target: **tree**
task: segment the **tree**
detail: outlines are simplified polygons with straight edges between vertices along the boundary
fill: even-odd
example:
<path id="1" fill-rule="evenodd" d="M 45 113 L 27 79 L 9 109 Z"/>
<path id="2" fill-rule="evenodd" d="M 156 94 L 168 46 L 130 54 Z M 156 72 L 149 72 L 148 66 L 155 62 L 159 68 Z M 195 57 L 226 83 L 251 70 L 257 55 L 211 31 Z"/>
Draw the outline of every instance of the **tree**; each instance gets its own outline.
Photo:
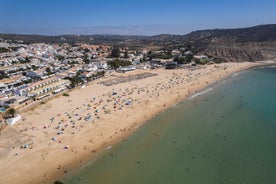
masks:
<path id="1" fill-rule="evenodd" d="M 124 54 L 124 58 L 129 58 L 128 54 L 128 50 L 126 49 Z"/>
<path id="2" fill-rule="evenodd" d="M 179 55 L 177 55 L 175 56 L 173 61 L 178 62 L 180 59 Z"/>
<path id="3" fill-rule="evenodd" d="M 125 61 L 117 59 L 116 59 L 112 61 L 109 61 L 107 64 L 112 68 L 116 69 L 120 67 L 121 66 L 127 66 L 131 65 L 131 62 L 129 61 Z"/>
<path id="4" fill-rule="evenodd" d="M 193 57 L 193 55 L 191 54 L 189 54 L 185 56 L 184 63 L 190 63 L 192 61 Z"/>
<path id="5" fill-rule="evenodd" d="M 91 51 L 87 48 L 85 48 L 84 51 L 85 52 L 87 53 Z"/>
<path id="6" fill-rule="evenodd" d="M 46 69 L 47 74 L 50 75 L 51 74 L 51 70 L 48 66 Z"/>
<path id="7" fill-rule="evenodd" d="M 77 86 L 78 86 L 78 84 L 82 82 L 81 77 L 78 75 L 77 75 L 73 77 L 66 77 L 65 79 L 69 80 L 71 82 L 70 87 L 73 88 Z"/>
<path id="8" fill-rule="evenodd" d="M 1 47 L 0 49 L 0 53 L 8 52 L 9 50 L 9 49 Z"/>
<path id="9" fill-rule="evenodd" d="M 39 68 L 37 66 L 33 65 L 31 65 L 31 66 L 33 70 L 37 70 Z"/>
<path id="10" fill-rule="evenodd" d="M 146 61 L 146 56 L 147 55 L 143 54 L 143 61 Z"/>
<path id="11" fill-rule="evenodd" d="M 0 73 L 0 80 L 1 80 L 5 78 L 9 78 L 9 76 L 5 74 Z"/>
<path id="12" fill-rule="evenodd" d="M 27 55 L 24 60 L 20 60 L 20 63 L 30 63 L 31 61 L 29 57 Z"/>
<path id="13" fill-rule="evenodd" d="M 81 75 L 82 74 L 82 70 L 78 70 L 77 72 L 77 76 Z"/>
<path id="14" fill-rule="evenodd" d="M 27 63 L 31 62 L 30 58 L 27 56 L 25 58 L 25 63 Z"/>
<path id="15" fill-rule="evenodd" d="M 61 55 L 57 55 L 56 58 L 60 61 L 64 60 L 65 58 L 65 57 Z"/>
<path id="16" fill-rule="evenodd" d="M 199 60 L 200 64 L 204 64 L 203 65 L 209 62 L 208 58 L 202 58 Z"/>
<path id="17" fill-rule="evenodd" d="M 13 118 L 16 112 L 17 111 L 13 108 L 9 108 L 9 110 L 8 108 L 4 114 L 4 118 Z"/>
<path id="18" fill-rule="evenodd" d="M 88 54 L 86 53 L 84 53 L 83 57 L 83 61 L 86 65 L 87 64 L 91 61 L 88 59 Z"/>
<path id="19" fill-rule="evenodd" d="M 119 47 L 113 47 L 113 49 L 111 51 L 111 57 L 117 58 L 120 57 L 120 51 Z"/>

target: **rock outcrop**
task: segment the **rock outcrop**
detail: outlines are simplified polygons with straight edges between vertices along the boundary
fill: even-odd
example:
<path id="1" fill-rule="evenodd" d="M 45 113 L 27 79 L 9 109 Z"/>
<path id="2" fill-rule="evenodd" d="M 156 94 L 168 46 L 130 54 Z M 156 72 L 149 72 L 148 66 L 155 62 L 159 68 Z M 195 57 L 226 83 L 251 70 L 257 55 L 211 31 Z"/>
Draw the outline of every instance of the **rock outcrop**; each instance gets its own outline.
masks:
<path id="1" fill-rule="evenodd" d="M 273 59 L 276 58 L 276 25 L 262 25 L 248 28 L 232 29 L 218 29 L 208 30 L 196 31 L 184 36 L 186 40 L 192 43 L 196 49 L 198 53 L 209 55 L 213 57 L 218 58 L 224 61 L 253 61 Z"/>
<path id="2" fill-rule="evenodd" d="M 272 59 L 276 58 L 276 41 L 275 43 L 271 43 L 255 44 L 252 43 L 248 44 L 222 44 L 224 43 L 216 44 L 208 44 L 206 48 L 202 52 L 206 54 L 214 57 L 219 58 L 224 61 L 232 61 L 236 62 L 247 61 L 256 61 Z"/>

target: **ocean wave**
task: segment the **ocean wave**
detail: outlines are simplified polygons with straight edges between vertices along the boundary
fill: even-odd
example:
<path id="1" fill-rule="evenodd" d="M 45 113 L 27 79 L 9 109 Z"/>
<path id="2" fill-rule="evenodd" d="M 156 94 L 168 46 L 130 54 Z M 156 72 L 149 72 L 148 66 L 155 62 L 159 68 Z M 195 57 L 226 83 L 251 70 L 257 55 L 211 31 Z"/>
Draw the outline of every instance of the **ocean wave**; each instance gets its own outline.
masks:
<path id="1" fill-rule="evenodd" d="M 214 88 L 209 88 L 205 90 L 197 93 L 193 95 L 190 97 L 188 98 L 191 99 L 204 94 L 209 92 L 210 91 L 214 90 L 212 89 Z"/>
<path id="2" fill-rule="evenodd" d="M 240 74 L 242 72 L 239 72 L 232 74 L 232 77 L 234 77 Z"/>

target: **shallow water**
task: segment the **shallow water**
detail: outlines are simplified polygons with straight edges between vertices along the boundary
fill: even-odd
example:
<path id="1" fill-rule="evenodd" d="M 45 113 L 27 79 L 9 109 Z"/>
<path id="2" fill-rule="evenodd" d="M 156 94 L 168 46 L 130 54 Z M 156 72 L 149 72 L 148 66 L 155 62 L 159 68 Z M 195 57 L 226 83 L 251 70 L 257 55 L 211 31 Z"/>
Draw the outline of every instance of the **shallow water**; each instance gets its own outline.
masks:
<path id="1" fill-rule="evenodd" d="M 209 184 L 261 184 L 276 183 L 276 68 L 266 67 L 242 72 L 232 76 L 219 84 L 205 90 L 206 92 L 197 94 L 159 115 L 147 123 L 126 141 L 118 144 L 107 151 L 96 160 L 90 163 L 65 181 L 66 184 L 88 184 L 92 183 L 103 184 L 140 184 L 151 183 L 165 184 L 170 183 Z"/>

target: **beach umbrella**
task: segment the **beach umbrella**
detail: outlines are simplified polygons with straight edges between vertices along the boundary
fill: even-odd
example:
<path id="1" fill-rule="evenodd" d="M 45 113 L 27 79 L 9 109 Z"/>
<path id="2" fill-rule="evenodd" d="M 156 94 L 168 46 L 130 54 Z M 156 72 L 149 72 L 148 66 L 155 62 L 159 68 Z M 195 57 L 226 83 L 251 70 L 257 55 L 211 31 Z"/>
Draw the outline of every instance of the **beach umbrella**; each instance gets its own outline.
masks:
<path id="1" fill-rule="evenodd" d="M 130 105 L 132 101 L 131 100 L 127 100 L 126 105 Z"/>
<path id="2" fill-rule="evenodd" d="M 63 148 L 65 149 L 69 149 L 70 147 L 71 146 L 67 145 Z"/>

